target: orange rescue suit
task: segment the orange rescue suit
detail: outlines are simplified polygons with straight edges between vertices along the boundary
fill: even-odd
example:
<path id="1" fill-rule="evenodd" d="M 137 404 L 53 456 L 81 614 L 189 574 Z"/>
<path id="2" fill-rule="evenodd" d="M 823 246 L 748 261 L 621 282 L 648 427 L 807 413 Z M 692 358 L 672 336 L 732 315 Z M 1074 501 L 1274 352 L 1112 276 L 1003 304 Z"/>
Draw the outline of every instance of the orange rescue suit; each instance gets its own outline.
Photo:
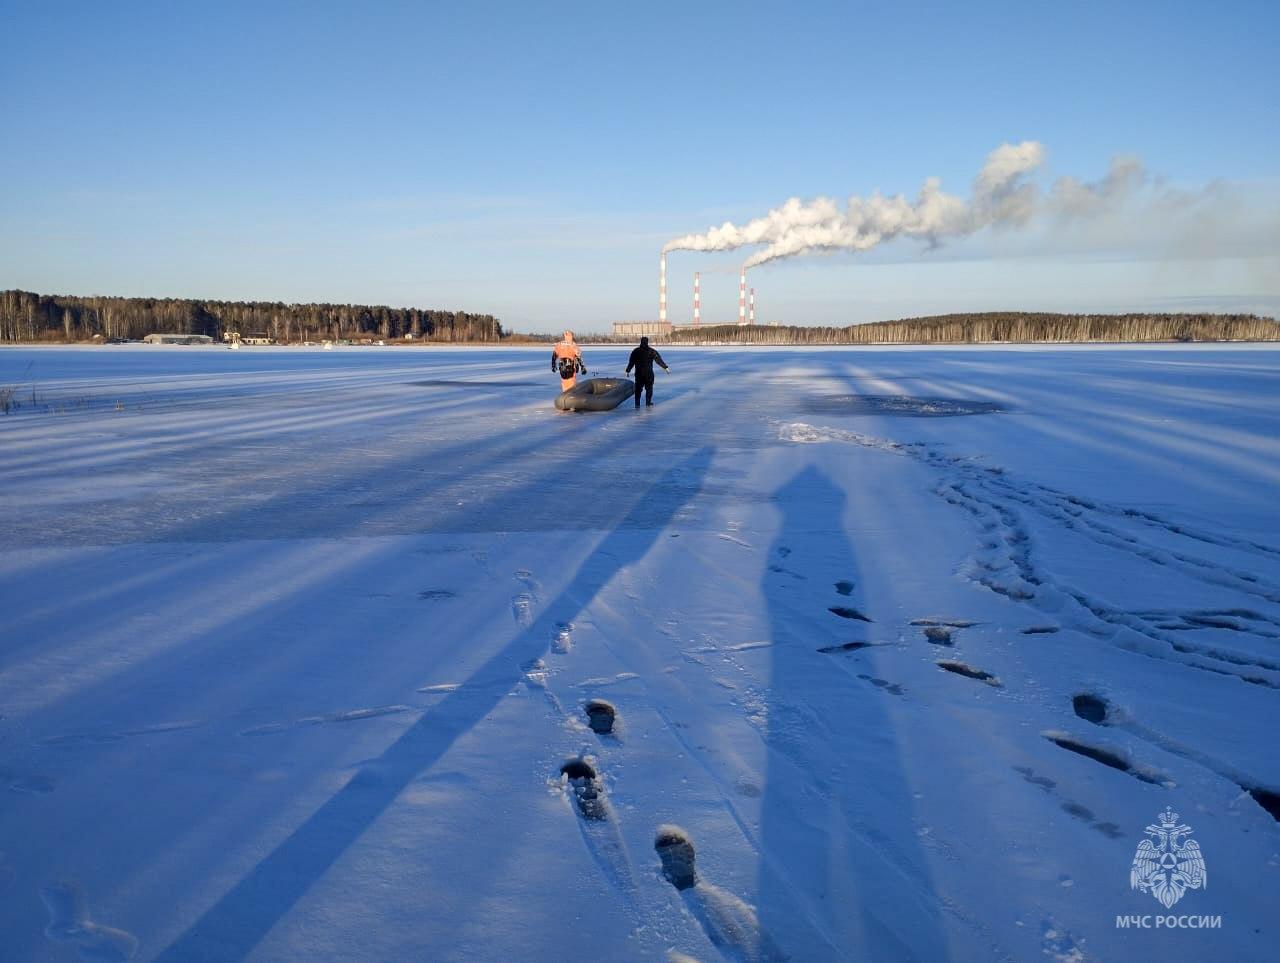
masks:
<path id="1" fill-rule="evenodd" d="M 587 369 L 583 363 L 580 349 L 575 342 L 567 341 L 560 341 L 554 347 L 552 361 L 552 370 L 560 370 L 561 376 L 562 392 L 575 386 L 577 373 L 580 369 L 585 374 Z M 563 360 L 573 362 L 572 366 L 560 364 Z M 569 377 L 564 377 L 565 371 L 569 371 Z"/>

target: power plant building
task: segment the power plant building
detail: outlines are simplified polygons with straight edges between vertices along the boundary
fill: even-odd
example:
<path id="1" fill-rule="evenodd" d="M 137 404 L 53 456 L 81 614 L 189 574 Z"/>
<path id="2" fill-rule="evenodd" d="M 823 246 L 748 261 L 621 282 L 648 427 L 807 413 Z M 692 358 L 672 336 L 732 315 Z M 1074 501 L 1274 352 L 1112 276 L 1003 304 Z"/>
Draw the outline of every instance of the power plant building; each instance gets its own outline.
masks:
<path id="1" fill-rule="evenodd" d="M 671 334 L 675 325 L 668 321 L 661 320 L 659 321 L 621 321 L 612 323 L 612 334 L 617 337 L 666 336 Z"/>

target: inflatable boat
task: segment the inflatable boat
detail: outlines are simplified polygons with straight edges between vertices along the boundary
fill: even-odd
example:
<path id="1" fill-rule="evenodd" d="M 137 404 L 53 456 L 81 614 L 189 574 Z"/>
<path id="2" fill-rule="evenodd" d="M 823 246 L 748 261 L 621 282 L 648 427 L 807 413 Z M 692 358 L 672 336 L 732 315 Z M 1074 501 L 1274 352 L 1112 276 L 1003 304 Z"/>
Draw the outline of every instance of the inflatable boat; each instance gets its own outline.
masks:
<path id="1" fill-rule="evenodd" d="M 630 379 L 612 378 L 593 378 L 579 383 L 572 388 L 564 392 L 555 399 L 555 407 L 561 410 L 594 411 L 605 411 L 614 409 L 625 400 L 634 396 L 635 384 Z"/>

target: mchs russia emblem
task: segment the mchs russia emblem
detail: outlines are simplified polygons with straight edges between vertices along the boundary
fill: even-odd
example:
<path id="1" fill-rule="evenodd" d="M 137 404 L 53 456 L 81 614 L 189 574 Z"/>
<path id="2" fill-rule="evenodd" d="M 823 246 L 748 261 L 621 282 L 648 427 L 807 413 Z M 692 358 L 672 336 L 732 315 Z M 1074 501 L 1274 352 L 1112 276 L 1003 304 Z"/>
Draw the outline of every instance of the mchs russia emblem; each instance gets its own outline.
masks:
<path id="1" fill-rule="evenodd" d="M 1192 830 L 1190 826 L 1180 823 L 1180 816 L 1169 808 L 1158 816 L 1159 825 L 1148 825 L 1145 830 L 1148 837 L 1139 843 L 1131 867 L 1130 877 L 1131 888 L 1148 892 L 1167 909 L 1172 908 L 1189 889 L 1202 889 L 1207 887 L 1207 875 L 1205 862 L 1198 843 L 1192 839 L 1186 838 Z"/>

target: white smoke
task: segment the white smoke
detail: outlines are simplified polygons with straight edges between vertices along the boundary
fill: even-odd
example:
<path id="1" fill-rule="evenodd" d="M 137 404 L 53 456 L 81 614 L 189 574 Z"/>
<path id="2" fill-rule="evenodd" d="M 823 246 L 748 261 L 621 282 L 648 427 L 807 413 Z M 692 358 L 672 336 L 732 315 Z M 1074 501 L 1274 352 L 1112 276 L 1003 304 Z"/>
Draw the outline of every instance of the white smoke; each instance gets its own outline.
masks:
<path id="1" fill-rule="evenodd" d="M 851 196 L 844 207 L 831 198 L 821 197 L 808 201 L 795 198 L 740 227 L 729 221 L 704 233 L 687 235 L 670 241 L 662 250 L 726 251 L 748 246 L 765 245 L 746 260 L 746 268 L 795 255 L 838 250 L 864 251 L 897 237 L 915 237 L 936 246 L 943 238 L 968 234 L 991 225 L 1023 225 L 1036 210 L 1037 188 L 1025 178 L 1043 164 L 1045 150 L 1039 142 L 1027 141 L 1017 144 L 1004 144 L 991 153 L 974 181 L 969 201 L 944 193 L 937 178 L 926 179 L 914 201 L 900 194 L 887 197 L 877 192 L 865 197 Z M 1092 185 L 1074 184 L 1077 194 L 1092 190 Z"/>
<path id="2" fill-rule="evenodd" d="M 1065 219 L 1081 217 L 1096 217 L 1117 209 L 1146 185 L 1149 179 L 1142 163 L 1137 157 L 1119 156 L 1112 160 L 1108 173 L 1097 182 L 1085 183 L 1066 175 L 1056 181 L 1049 196 L 1049 206 L 1054 213 Z"/>
<path id="3" fill-rule="evenodd" d="M 699 235 L 690 234 L 672 241 L 664 246 L 663 253 L 677 250 L 700 251 L 724 251 L 772 241 L 792 228 L 812 227 L 840 218 L 838 203 L 828 198 L 819 198 L 807 202 L 793 197 L 781 206 L 741 227 L 728 222 Z"/>

